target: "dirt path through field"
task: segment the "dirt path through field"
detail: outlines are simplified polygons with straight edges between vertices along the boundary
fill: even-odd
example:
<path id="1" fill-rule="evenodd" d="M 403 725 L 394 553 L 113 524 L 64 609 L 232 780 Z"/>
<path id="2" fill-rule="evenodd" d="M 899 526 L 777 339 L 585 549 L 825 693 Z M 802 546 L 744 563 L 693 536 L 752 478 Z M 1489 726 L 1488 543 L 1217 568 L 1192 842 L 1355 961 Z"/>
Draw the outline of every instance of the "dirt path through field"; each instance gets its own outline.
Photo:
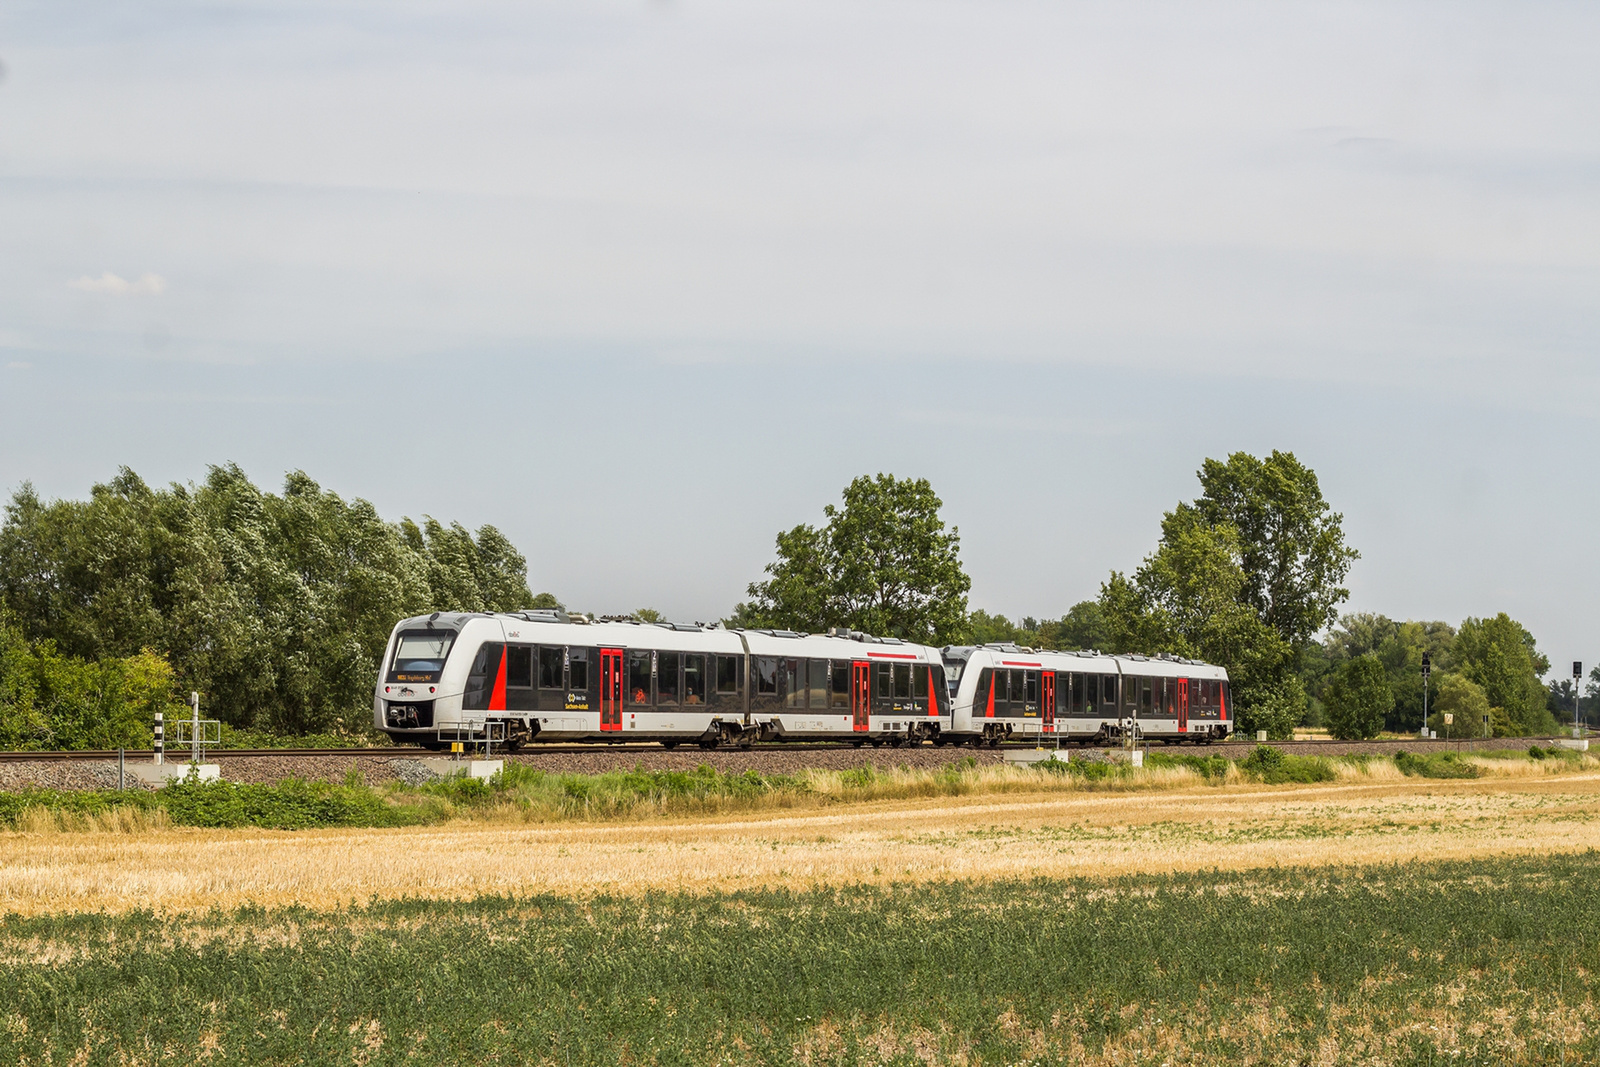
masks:
<path id="1" fill-rule="evenodd" d="M 0 834 L 0 910 L 26 913 L 153 908 L 160 911 L 245 903 L 329 906 L 381 897 L 553 892 L 564 894 L 1028 876 L 1110 875 L 1135 872 L 1337 863 L 1366 864 L 1515 852 L 1600 849 L 1600 773 L 1564 776 L 1450 781 L 1410 779 L 1369 784 L 1210 788 L 1138 793 L 1083 793 L 884 802 L 802 812 L 623 824 L 464 824 L 416 829 L 282 832 L 174 830 L 133 834 Z"/>

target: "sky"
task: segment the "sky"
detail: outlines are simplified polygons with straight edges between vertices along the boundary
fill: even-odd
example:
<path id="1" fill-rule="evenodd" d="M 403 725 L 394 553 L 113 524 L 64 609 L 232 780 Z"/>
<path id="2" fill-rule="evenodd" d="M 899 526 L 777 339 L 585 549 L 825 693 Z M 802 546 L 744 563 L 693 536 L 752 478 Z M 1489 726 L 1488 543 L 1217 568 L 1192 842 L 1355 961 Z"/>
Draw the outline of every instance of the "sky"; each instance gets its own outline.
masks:
<path id="1" fill-rule="evenodd" d="M 383 513 L 496 525 L 529 557 L 530 584 L 590 612 L 652 607 L 690 621 L 725 616 L 772 557 L 776 531 L 820 519 L 852 477 L 881 471 L 931 480 L 960 536 L 975 608 L 1053 618 L 1154 549 L 1163 512 L 1196 495 L 1204 458 L 1287 450 L 1313 468 L 1360 556 L 1346 610 L 1446 621 L 1509 611 L 1560 667 L 1600 660 L 1594 469 L 1600 439 L 1600 6 L 1576 3 L 708 3 L 9 3 L 0 14 L 0 489 L 75 499 L 126 464 L 152 483 L 203 480 L 208 465 L 234 462 L 271 489 L 295 468 Z"/>

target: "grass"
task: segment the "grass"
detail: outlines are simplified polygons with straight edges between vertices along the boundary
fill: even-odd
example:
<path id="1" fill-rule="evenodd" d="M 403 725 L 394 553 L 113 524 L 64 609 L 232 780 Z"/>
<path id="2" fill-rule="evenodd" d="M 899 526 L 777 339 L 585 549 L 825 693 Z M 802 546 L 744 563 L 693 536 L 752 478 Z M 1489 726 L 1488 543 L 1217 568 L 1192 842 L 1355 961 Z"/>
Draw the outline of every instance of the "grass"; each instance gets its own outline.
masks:
<path id="1" fill-rule="evenodd" d="M 462 899 L 489 893 L 553 892 L 583 897 L 604 893 L 716 892 L 732 888 L 1079 876 L 1186 870 L 1374 864 L 1600 848 L 1600 775 L 1523 774 L 1502 779 L 1438 780 L 1404 776 L 1390 762 L 1339 766 L 1339 780 L 1315 784 L 1206 786 L 1184 768 L 1190 788 L 1079 788 L 1067 779 L 1002 767 L 1008 787 L 1024 772 L 1053 789 L 937 796 L 625 818 L 544 818 L 497 799 L 479 782 L 470 788 L 489 795 L 471 815 L 431 824 L 276 831 L 252 827 L 192 829 L 164 823 L 164 808 L 138 814 L 146 823 L 62 827 L 37 809 L 21 832 L 0 833 L 0 909 L 29 913 L 150 908 L 168 912 L 241 904 L 326 906 L 410 896 Z M 441 795 L 450 786 L 440 782 L 437 793 L 414 794 L 415 803 L 456 804 Z M 109 833 L 63 833 L 63 829 L 114 830 Z"/>
<path id="2" fill-rule="evenodd" d="M 1029 793 L 1161 790 L 1211 786 L 1310 784 L 1349 780 L 1539 776 L 1600 768 L 1600 760 L 1569 751 L 1536 749 L 1538 757 L 1516 753 L 1323 757 L 1290 755 L 1263 744 L 1243 760 L 1149 751 L 1141 768 L 1126 762 L 1078 759 L 1025 766 L 979 765 L 972 758 L 931 769 L 864 767 L 841 771 L 809 770 L 794 774 L 728 773 L 703 765 L 692 771 L 637 769 L 596 774 L 552 773 L 513 762 L 490 781 L 457 777 L 413 787 L 396 782 L 369 787 L 355 770 L 342 785 L 288 780 L 273 784 L 179 782 L 159 792 L 105 790 L 87 791 L 34 788 L 0 795 L 0 827 L 40 831 L 143 827 L 152 819 L 172 826 L 285 829 L 435 825 L 463 818 L 541 822 L 633 819 L 816 808 L 873 801 Z"/>
<path id="3" fill-rule="evenodd" d="M 351 732 L 326 732 L 298 735 L 282 734 L 268 730 L 236 728 L 223 723 L 218 750 L 247 749 L 324 748 L 329 749 L 384 747 L 392 745 L 393 741 L 387 735 L 366 726 Z"/>
<path id="4" fill-rule="evenodd" d="M 399 900 L 331 910 L 239 908 L 165 917 L 143 912 L 0 919 L 0 1061 L 16 1063 L 286 1063 L 770 1064 L 988 1064 L 1371 1063 L 1404 1065 L 1592 1063 L 1600 1056 L 1592 1018 L 1599 962 L 1594 935 L 1574 922 L 1600 874 L 1600 853 L 1379 867 L 1146 875 L 1113 879 L 1026 879 L 614 897 L 484 896 L 455 902 Z"/>

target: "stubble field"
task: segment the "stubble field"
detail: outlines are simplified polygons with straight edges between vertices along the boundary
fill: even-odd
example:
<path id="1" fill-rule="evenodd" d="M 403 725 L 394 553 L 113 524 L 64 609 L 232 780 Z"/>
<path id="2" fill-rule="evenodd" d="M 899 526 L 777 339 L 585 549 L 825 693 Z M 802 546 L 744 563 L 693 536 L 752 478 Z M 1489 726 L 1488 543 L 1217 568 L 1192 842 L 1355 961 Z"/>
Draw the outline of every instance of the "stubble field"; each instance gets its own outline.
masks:
<path id="1" fill-rule="evenodd" d="M 531 825 L 497 820 L 387 829 L 298 831 L 155 829 L 0 833 L 0 1001 L 0 1061 L 152 1062 L 865 1063 L 1578 1063 L 1596 1060 L 1594 980 L 1600 964 L 1586 913 L 1600 874 L 1600 773 L 1506 765 L 1495 778 L 1442 780 L 1365 775 L 1317 785 L 1184 785 L 1123 792 L 1022 792 L 875 801 L 822 809 Z"/>

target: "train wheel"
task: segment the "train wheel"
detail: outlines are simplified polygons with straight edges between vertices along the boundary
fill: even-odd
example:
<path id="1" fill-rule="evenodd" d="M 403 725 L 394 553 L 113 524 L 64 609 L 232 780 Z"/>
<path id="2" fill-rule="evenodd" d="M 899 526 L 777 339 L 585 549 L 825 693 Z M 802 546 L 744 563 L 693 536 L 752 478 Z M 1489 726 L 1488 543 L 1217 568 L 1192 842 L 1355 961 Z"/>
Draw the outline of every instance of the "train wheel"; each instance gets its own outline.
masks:
<path id="1" fill-rule="evenodd" d="M 661 740 L 660 743 L 663 748 L 669 751 L 676 749 L 680 743 L 679 739 Z"/>
<path id="2" fill-rule="evenodd" d="M 858 749 L 863 747 L 865 742 L 861 740 L 856 740 L 851 742 L 854 747 Z"/>

